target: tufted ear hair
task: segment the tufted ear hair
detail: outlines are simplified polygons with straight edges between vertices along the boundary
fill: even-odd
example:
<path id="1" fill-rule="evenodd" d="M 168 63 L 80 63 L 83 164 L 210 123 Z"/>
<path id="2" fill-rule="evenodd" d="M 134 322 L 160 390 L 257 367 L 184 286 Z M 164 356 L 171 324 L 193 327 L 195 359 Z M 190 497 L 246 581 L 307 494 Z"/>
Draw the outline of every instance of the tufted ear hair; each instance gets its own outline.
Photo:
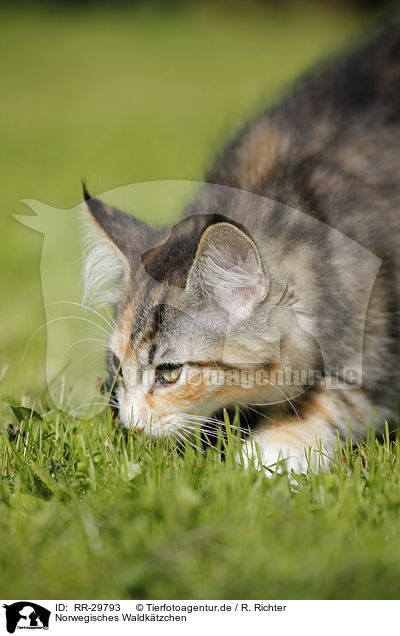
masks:
<path id="1" fill-rule="evenodd" d="M 253 240 L 243 231 L 236 226 L 228 222 L 221 222 L 210 226 L 203 233 L 200 239 L 195 259 L 189 274 L 186 286 L 187 291 L 196 295 L 198 301 L 206 301 L 212 299 L 221 308 L 229 314 L 229 321 L 236 322 L 250 317 L 257 304 L 264 300 L 268 292 L 268 278 L 257 247 Z"/>
<path id="2" fill-rule="evenodd" d="M 83 222 L 83 270 L 84 302 L 89 302 L 99 305 L 103 305 L 112 302 L 117 302 L 125 285 L 129 280 L 131 273 L 138 265 L 141 255 L 153 245 L 155 230 L 144 223 L 97 199 L 91 197 L 85 185 L 83 185 L 85 211 Z"/>

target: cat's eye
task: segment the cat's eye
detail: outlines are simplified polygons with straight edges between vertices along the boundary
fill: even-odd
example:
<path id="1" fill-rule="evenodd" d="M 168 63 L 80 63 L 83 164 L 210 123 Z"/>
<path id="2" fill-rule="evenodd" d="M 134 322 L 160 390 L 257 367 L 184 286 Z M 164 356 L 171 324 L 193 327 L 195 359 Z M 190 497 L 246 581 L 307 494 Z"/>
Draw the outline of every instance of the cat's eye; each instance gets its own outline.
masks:
<path id="1" fill-rule="evenodd" d="M 163 385 L 172 384 L 176 382 L 179 378 L 181 374 L 182 370 L 182 365 L 161 365 L 156 368 L 155 375 L 155 380 L 156 384 Z"/>

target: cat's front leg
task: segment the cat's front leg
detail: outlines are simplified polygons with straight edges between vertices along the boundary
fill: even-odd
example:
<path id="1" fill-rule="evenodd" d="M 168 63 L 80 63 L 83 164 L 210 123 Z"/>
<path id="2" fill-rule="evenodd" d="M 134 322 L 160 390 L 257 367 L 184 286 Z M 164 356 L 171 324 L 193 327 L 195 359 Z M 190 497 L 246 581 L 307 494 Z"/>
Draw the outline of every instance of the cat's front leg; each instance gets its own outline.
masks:
<path id="1" fill-rule="evenodd" d="M 292 469 L 298 473 L 306 473 L 309 467 L 315 472 L 328 471 L 333 460 L 338 438 L 343 441 L 349 433 L 355 443 L 365 438 L 373 417 L 376 431 L 382 430 L 385 418 L 389 413 L 374 408 L 362 390 L 324 390 L 314 391 L 304 404 L 302 409 L 290 416 L 283 416 L 275 421 L 261 422 L 251 439 L 244 444 L 242 450 L 242 460 L 246 468 L 252 461 L 257 468 L 263 468 L 268 476 L 285 464 L 289 473 Z"/>

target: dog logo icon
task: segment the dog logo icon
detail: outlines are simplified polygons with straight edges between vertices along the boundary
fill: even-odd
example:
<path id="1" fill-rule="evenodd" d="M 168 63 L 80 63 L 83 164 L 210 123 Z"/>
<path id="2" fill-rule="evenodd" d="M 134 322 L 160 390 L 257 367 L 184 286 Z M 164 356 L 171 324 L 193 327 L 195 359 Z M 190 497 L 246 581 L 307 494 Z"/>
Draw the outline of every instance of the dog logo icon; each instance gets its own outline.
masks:
<path id="1" fill-rule="evenodd" d="M 20 629 L 48 629 L 50 616 L 51 612 L 45 608 L 37 604 L 30 601 L 21 601 L 9 605 L 5 604 L 3 606 L 6 611 L 6 626 L 8 633 L 13 634 L 17 628 Z"/>

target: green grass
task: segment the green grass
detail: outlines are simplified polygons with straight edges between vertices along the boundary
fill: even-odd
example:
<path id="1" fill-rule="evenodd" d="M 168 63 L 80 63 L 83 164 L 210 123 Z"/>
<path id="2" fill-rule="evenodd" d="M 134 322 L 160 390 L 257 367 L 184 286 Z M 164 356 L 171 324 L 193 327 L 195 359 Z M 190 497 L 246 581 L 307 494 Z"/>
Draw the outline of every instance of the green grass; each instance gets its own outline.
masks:
<path id="1" fill-rule="evenodd" d="M 17 415 L 0 440 L 0 572 L 0 596 L 11 598 L 311 598 L 398 598 L 400 591 L 400 553 L 399 530 L 400 496 L 400 442 L 379 444 L 373 438 L 359 451 L 349 448 L 339 457 L 331 473 L 298 477 L 291 486 L 285 474 L 268 479 L 256 469 L 241 470 L 230 451 L 224 463 L 215 450 L 205 456 L 188 446 L 183 456 L 167 441 L 151 442 L 140 435 L 121 431 L 106 412 L 92 422 L 75 421 L 56 411 L 43 416 L 13 407 Z"/>
<path id="2" fill-rule="evenodd" d="M 14 396 L 13 411 L 4 400 L 0 406 L 0 596 L 6 598 L 395 598 L 399 596 L 400 566 L 399 524 L 400 488 L 399 443 L 378 445 L 372 437 L 361 451 L 340 456 L 331 473 L 300 478 L 294 489 L 283 474 L 268 479 L 254 468 L 244 472 L 230 454 L 222 464 L 216 452 L 203 456 L 189 447 L 182 456 L 167 442 L 152 443 L 134 434 L 125 435 L 105 413 L 91 421 L 79 421 L 52 408 L 45 394 L 45 337 L 39 333 L 24 362 L 21 357 L 30 336 L 44 321 L 40 272 L 41 236 L 16 223 L 10 214 L 28 212 L 18 200 L 33 197 L 59 208 L 74 206 L 80 200 L 80 177 L 83 172 L 95 193 L 129 183 L 155 179 L 201 179 L 214 153 L 239 124 L 269 101 L 312 61 L 339 46 L 365 22 L 365 17 L 337 9 L 294 4 L 291 11 L 258 7 L 214 9 L 209 4 L 172 13 L 126 10 L 0 12 L 0 57 L 2 61 L 0 115 L 1 222 L 0 247 L 2 298 L 0 313 L 0 367 L 7 365 L 0 392 Z M 38 414 L 16 405 L 37 405 Z"/>
<path id="3" fill-rule="evenodd" d="M 0 191 L 0 265 L 3 302 L 0 306 L 0 332 L 8 336 L 0 338 L 0 360 L 10 365 L 2 388 L 16 395 L 26 390 L 35 393 L 44 389 L 45 333 L 36 338 L 26 359 L 21 360 L 28 338 L 44 321 L 40 271 L 42 236 L 18 224 L 10 215 L 30 213 L 20 199 L 37 199 L 57 208 L 71 208 L 81 200 L 80 176 L 85 175 L 91 190 L 97 194 L 125 184 L 158 179 L 202 179 L 216 152 L 238 126 L 272 99 L 309 64 L 342 45 L 354 33 L 360 31 L 363 20 L 358 14 L 316 6 L 296 6 L 291 10 L 270 9 L 249 5 L 244 11 L 239 4 L 226 9 L 202 5 L 171 13 L 159 11 L 103 10 L 6 11 L 0 7 L 0 58 L 3 62 L 0 77 L 0 171 L 2 185 Z"/>

